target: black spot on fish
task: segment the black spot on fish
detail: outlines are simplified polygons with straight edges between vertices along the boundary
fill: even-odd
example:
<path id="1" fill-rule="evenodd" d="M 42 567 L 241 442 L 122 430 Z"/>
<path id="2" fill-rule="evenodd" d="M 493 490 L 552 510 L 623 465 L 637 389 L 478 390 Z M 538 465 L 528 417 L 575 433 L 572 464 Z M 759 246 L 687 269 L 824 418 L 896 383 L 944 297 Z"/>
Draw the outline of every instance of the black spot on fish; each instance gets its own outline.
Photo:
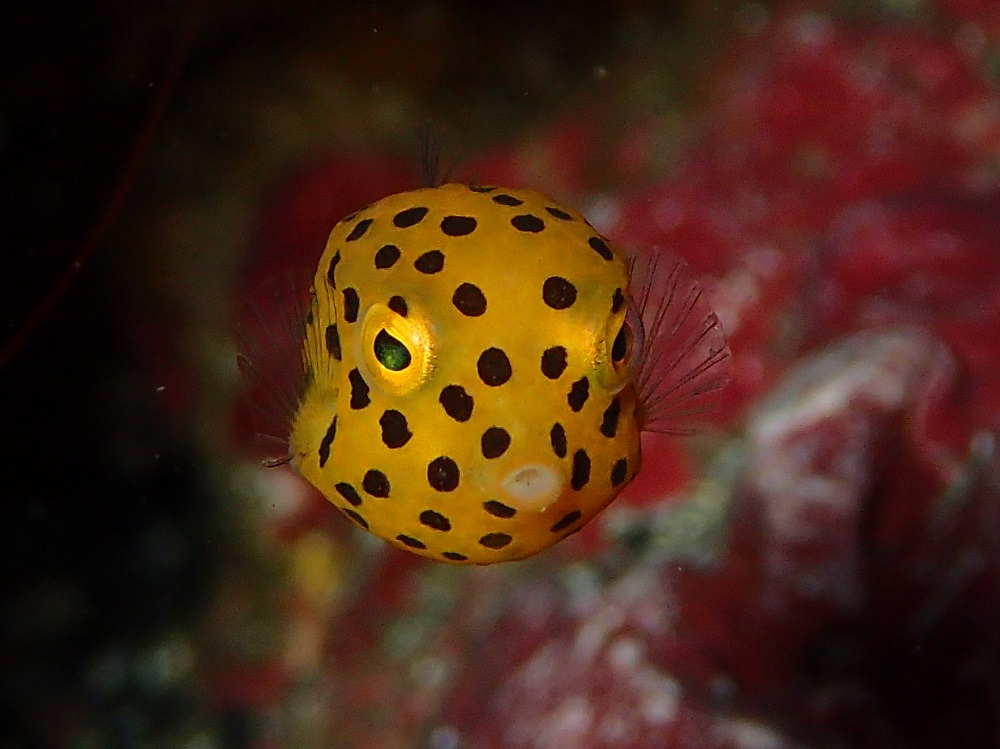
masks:
<path id="1" fill-rule="evenodd" d="M 319 458 L 319 463 L 320 469 L 324 467 L 329 458 L 330 448 L 335 437 L 337 422 L 337 416 L 334 415 L 329 427 L 321 441 L 318 452 Z"/>
<path id="2" fill-rule="evenodd" d="M 572 220 L 572 216 L 568 213 L 558 208 L 554 207 L 547 206 L 546 211 L 552 216 L 563 221 Z"/>
<path id="3" fill-rule="evenodd" d="M 456 552 L 447 551 L 442 554 L 443 558 L 453 561 L 464 561 L 468 559 L 466 555 Z"/>
<path id="4" fill-rule="evenodd" d="M 489 514 L 495 517 L 506 519 L 513 517 L 516 513 L 516 509 L 508 506 L 496 500 L 489 500 L 483 503 L 484 510 Z"/>
<path id="5" fill-rule="evenodd" d="M 500 348 L 492 347 L 482 352 L 477 361 L 477 371 L 482 381 L 489 386 L 499 386 L 505 383 L 510 379 L 512 372 L 510 361 L 505 353 Z"/>
<path id="6" fill-rule="evenodd" d="M 392 222 L 395 227 L 400 228 L 408 228 L 413 226 L 422 221 L 429 211 L 428 207 L 413 207 L 401 211 L 395 215 Z"/>
<path id="7" fill-rule="evenodd" d="M 621 309 L 625 302 L 625 298 L 621 288 L 616 288 L 612 300 L 612 305 L 611 309 L 613 313 L 617 313 Z"/>
<path id="8" fill-rule="evenodd" d="M 338 330 L 335 324 L 327 326 L 325 333 L 327 351 L 335 360 L 340 361 L 342 356 L 340 340 Z"/>
<path id="9" fill-rule="evenodd" d="M 490 533 L 484 535 L 479 539 L 479 543 L 483 546 L 492 549 L 499 549 L 505 547 L 511 543 L 512 539 L 511 535 L 504 533 Z"/>
<path id="10" fill-rule="evenodd" d="M 481 315 L 486 311 L 487 303 L 485 296 L 479 287 L 473 284 L 467 282 L 461 284 L 455 291 L 452 298 L 453 305 L 464 315 L 471 317 L 477 317 Z"/>
<path id="11" fill-rule="evenodd" d="M 382 247 L 376 252 L 374 261 L 376 269 L 385 269 L 389 268 L 395 264 L 399 258 L 401 253 L 398 247 L 391 244 L 387 244 Z"/>
<path id="12" fill-rule="evenodd" d="M 450 458 L 442 456 L 431 461 L 428 466 L 427 473 L 428 482 L 430 486 L 438 491 L 445 492 L 454 490 L 459 485 L 459 470 L 457 464 Z"/>
<path id="13" fill-rule="evenodd" d="M 564 371 L 567 364 L 567 350 L 562 346 L 555 346 L 548 349 L 543 353 L 541 361 L 541 370 L 546 377 L 550 379 L 558 379 Z"/>
<path id="14" fill-rule="evenodd" d="M 385 445 L 391 449 L 395 449 L 401 447 L 407 443 L 412 436 L 412 432 L 408 428 L 408 424 L 404 415 L 397 410 L 389 409 L 384 412 L 380 418 L 379 423 L 382 430 L 382 440 Z"/>
<path id="15" fill-rule="evenodd" d="M 414 267 L 420 272 L 426 274 L 434 274 L 442 270 L 444 263 L 444 255 L 439 250 L 431 250 L 420 255 L 414 262 Z"/>
<path id="16" fill-rule="evenodd" d="M 357 223 L 347 237 L 345 241 L 350 242 L 360 239 L 367 231 L 373 222 L 373 219 L 367 218 Z"/>
<path id="17" fill-rule="evenodd" d="M 539 217 L 529 214 L 525 214 L 512 217 L 510 221 L 511 225 L 519 231 L 529 233 L 538 233 L 544 230 L 545 226 L 544 221 Z"/>
<path id="18" fill-rule="evenodd" d="M 511 438 L 508 432 L 504 428 L 494 426 L 487 429 L 483 434 L 481 438 L 481 450 L 484 457 L 488 459 L 493 459 L 503 455 L 509 447 L 511 442 Z"/>
<path id="19" fill-rule="evenodd" d="M 352 409 L 359 410 L 368 406 L 370 402 L 369 387 L 361 375 L 358 369 L 355 368 L 350 371 L 348 376 L 351 387 L 350 405 Z"/>
<path id="20" fill-rule="evenodd" d="M 589 381 L 585 375 L 572 384 L 567 400 L 572 411 L 579 412 L 583 407 L 589 396 Z"/>
<path id="21" fill-rule="evenodd" d="M 492 199 L 497 204 L 510 207 L 514 207 L 522 205 L 523 201 L 513 196 L 505 194 L 498 194 L 492 197 Z"/>
<path id="22" fill-rule="evenodd" d="M 426 545 L 421 541 L 412 537 L 400 533 L 396 538 L 398 541 L 411 548 L 420 549 L 426 549 Z"/>
<path id="23" fill-rule="evenodd" d="M 573 460 L 571 483 L 572 488 L 576 490 L 580 490 L 588 483 L 590 478 L 591 464 L 590 458 L 584 449 L 579 449 L 574 453 Z"/>
<path id="24" fill-rule="evenodd" d="M 375 469 L 371 469 L 366 472 L 362 482 L 362 486 L 367 493 L 373 496 L 381 498 L 388 498 L 390 491 L 390 485 L 387 476 L 381 471 Z"/>
<path id="25" fill-rule="evenodd" d="M 564 428 L 560 423 L 555 423 L 550 431 L 550 440 L 554 453 L 560 458 L 564 458 L 567 454 L 567 440 Z"/>
<path id="26" fill-rule="evenodd" d="M 440 226 L 443 233 L 448 236 L 455 237 L 464 236 L 473 232 L 477 228 L 477 223 L 475 218 L 468 216 L 461 216 L 449 215 L 442 219 Z"/>
<path id="27" fill-rule="evenodd" d="M 340 508 L 342 512 L 346 515 L 362 528 L 369 531 L 369 523 L 358 513 L 356 511 L 349 508 Z"/>
<path id="28" fill-rule="evenodd" d="M 618 486 L 624 481 L 627 475 L 627 461 L 625 458 L 621 458 L 613 465 L 610 477 L 612 486 Z"/>
<path id="29" fill-rule="evenodd" d="M 359 297 L 357 291 L 353 288 L 345 288 L 343 291 L 344 307 L 344 320 L 349 323 L 354 323 L 357 319 L 359 311 Z"/>
<path id="30" fill-rule="evenodd" d="M 615 397 L 604 413 L 600 430 L 603 435 L 609 438 L 615 437 L 618 425 L 621 409 L 620 398 Z"/>
<path id="31" fill-rule="evenodd" d="M 442 391 L 439 397 L 439 401 L 448 415 L 457 421 L 462 422 L 468 421 L 472 414 L 474 405 L 473 399 L 465 390 L 462 386 L 456 385 L 447 385 Z"/>
<path id="32" fill-rule="evenodd" d="M 440 513 L 430 510 L 424 510 L 419 517 L 420 523 L 435 530 L 446 532 L 452 529 L 451 523 L 449 519 Z"/>
<path id="33" fill-rule="evenodd" d="M 613 259 L 613 253 L 603 239 L 599 237 L 591 237 L 588 241 L 589 246 L 603 258 L 604 260 L 609 261 Z"/>
<path id="34" fill-rule="evenodd" d="M 579 520 L 582 516 L 581 510 L 573 510 L 564 516 L 551 527 L 550 531 L 555 533 L 566 529 Z"/>
<path id="35" fill-rule="evenodd" d="M 403 317 L 407 317 L 408 307 L 406 301 L 402 296 L 395 295 L 390 298 L 387 306 L 393 311 Z"/>
<path id="36" fill-rule="evenodd" d="M 335 489 L 347 502 L 356 507 L 362 505 L 362 500 L 357 492 L 352 485 L 346 482 L 340 482 L 335 485 Z"/>
<path id="37" fill-rule="evenodd" d="M 335 271 L 336 267 L 342 258 L 339 249 L 334 255 L 330 262 L 327 274 L 327 278 L 332 288 L 336 290 Z"/>
<path id="38" fill-rule="evenodd" d="M 570 307 L 575 302 L 577 295 L 577 289 L 571 282 L 564 278 L 558 276 L 554 276 L 547 279 L 543 285 L 543 300 L 549 307 L 559 310 Z"/>

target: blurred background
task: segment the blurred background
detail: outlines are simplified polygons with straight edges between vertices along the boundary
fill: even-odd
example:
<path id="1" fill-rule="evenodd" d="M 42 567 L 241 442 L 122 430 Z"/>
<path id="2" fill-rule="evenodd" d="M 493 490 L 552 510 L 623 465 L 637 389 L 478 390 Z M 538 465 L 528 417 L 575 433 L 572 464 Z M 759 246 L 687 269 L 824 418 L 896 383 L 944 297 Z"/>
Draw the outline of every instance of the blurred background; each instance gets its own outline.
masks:
<path id="1" fill-rule="evenodd" d="M 405 3 L 106 1 L 77 3 L 19 2 L 0 7 L 0 244 L 0 508 L 0 748 L 69 747 L 546 749 L 557 748 L 1000 747 L 1000 367 L 1000 6 L 991 0 L 819 0 L 815 2 Z M 425 133 L 440 147 L 440 170 L 452 180 L 534 187 L 581 209 L 602 232 L 628 247 L 661 246 L 691 263 L 729 334 L 736 372 L 721 404 L 696 437 L 644 439 L 644 471 L 585 531 L 531 560 L 488 568 L 455 568 L 408 555 L 359 532 L 286 468 L 266 469 L 241 404 L 233 328 L 242 302 L 267 277 L 314 265 L 334 222 L 381 196 L 419 186 Z"/>

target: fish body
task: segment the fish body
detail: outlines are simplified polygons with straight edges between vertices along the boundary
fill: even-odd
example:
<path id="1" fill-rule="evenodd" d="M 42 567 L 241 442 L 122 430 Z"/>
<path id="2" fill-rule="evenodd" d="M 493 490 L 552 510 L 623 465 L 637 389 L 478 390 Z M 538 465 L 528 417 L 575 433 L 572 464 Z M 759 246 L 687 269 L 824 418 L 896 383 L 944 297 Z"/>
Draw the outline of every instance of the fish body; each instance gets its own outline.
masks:
<path id="1" fill-rule="evenodd" d="M 335 225 L 313 279 L 301 350 L 304 380 L 291 421 L 288 445 L 290 463 L 353 522 L 403 549 L 451 563 L 486 564 L 529 557 L 576 531 L 610 503 L 640 469 L 640 431 L 652 420 L 649 403 L 686 404 L 719 387 L 719 373 L 729 354 L 713 314 L 678 346 L 684 323 L 703 312 L 678 296 L 677 275 L 660 275 L 668 284 L 635 286 L 631 261 L 577 212 L 536 191 L 448 184 L 388 196 Z M 666 362 L 650 357 L 645 342 L 672 341 Z"/>

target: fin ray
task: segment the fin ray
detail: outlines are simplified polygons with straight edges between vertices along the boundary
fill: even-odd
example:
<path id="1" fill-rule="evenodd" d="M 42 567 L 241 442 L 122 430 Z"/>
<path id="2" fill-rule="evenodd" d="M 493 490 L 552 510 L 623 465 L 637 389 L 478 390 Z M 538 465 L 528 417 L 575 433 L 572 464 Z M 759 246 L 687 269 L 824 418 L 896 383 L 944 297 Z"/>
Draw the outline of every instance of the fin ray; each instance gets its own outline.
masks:
<path id="1" fill-rule="evenodd" d="M 694 432 L 696 419 L 714 410 L 721 392 L 730 379 L 731 355 L 721 323 L 709 303 L 688 264 L 656 247 L 648 252 L 634 254 L 630 260 L 630 295 L 637 305 L 643 331 L 638 368 L 634 380 L 640 403 L 642 428 L 646 431 L 685 436 Z"/>
<path id="2" fill-rule="evenodd" d="M 241 383 L 241 404 L 251 416 L 258 443 L 266 455 L 261 461 L 269 468 L 289 461 L 288 439 L 296 412 L 300 404 L 310 377 L 308 355 L 305 349 L 306 333 L 310 313 L 315 313 L 315 295 L 311 292 L 312 275 L 303 270 L 283 273 L 268 279 L 252 291 L 242 306 L 236 325 L 237 359 Z"/>

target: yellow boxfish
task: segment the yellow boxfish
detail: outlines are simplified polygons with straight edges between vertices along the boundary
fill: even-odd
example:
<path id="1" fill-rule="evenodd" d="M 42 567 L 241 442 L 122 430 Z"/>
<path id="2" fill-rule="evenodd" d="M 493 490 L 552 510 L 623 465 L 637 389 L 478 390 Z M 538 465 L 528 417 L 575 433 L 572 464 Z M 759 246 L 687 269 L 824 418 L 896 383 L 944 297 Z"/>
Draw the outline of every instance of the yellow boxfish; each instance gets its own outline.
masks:
<path id="1" fill-rule="evenodd" d="M 402 548 L 440 561 L 483 564 L 528 558 L 578 530 L 614 499 L 640 469 L 640 431 L 684 432 L 687 418 L 708 408 L 727 380 L 730 355 L 721 326 L 684 264 L 655 251 L 630 259 L 590 225 L 581 214 L 533 190 L 446 184 L 389 196 L 340 221 L 333 229 L 312 280 L 293 352 L 301 371 L 288 402 L 287 461 L 357 525 Z M 240 362 L 252 370 L 252 355 Z"/>

